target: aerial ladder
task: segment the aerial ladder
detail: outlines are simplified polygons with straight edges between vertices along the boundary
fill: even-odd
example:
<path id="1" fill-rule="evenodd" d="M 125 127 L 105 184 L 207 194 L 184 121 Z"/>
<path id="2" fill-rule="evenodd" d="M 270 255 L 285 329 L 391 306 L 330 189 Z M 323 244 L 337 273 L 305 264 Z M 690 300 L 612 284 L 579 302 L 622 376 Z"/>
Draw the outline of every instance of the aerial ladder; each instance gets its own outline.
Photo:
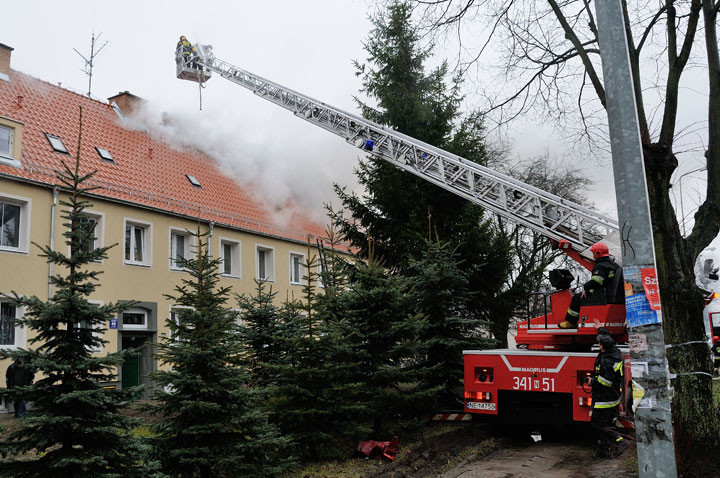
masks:
<path id="1" fill-rule="evenodd" d="M 588 248 L 602 239 L 611 250 L 617 251 L 618 222 L 585 207 L 401 133 L 282 86 L 215 57 L 210 45 L 195 45 L 196 56 L 186 62 L 181 56 L 176 56 L 178 78 L 204 84 L 215 74 L 249 90 L 255 94 L 290 111 L 295 115 L 340 137 L 357 148 L 383 159 L 396 167 L 449 191 L 496 214 L 545 236 L 564 252 L 587 269 L 592 270 L 594 262 Z M 567 274 L 556 275 L 553 282 L 554 291 L 542 294 L 543 314 L 517 323 L 516 349 L 476 350 L 464 351 L 465 411 L 506 422 L 549 423 L 589 421 L 591 406 L 590 389 L 584 384 L 592 372 L 596 353 L 590 352 L 599 327 L 606 327 L 620 344 L 627 341 L 624 304 L 583 303 L 578 329 L 562 329 L 557 326 L 564 318 L 572 296 Z M 629 357 L 626 353 L 626 379 L 630 376 Z"/>

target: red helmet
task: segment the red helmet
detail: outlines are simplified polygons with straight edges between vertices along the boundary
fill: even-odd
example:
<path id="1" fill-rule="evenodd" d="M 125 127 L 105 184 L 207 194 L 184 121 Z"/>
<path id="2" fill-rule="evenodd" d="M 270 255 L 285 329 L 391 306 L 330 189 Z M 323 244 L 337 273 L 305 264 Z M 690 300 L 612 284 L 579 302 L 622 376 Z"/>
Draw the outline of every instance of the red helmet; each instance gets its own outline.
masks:
<path id="1" fill-rule="evenodd" d="M 597 259 L 603 257 L 609 256 L 609 251 L 608 247 L 605 243 L 601 242 L 597 242 L 590 247 L 590 251 L 592 251 L 594 259 Z"/>

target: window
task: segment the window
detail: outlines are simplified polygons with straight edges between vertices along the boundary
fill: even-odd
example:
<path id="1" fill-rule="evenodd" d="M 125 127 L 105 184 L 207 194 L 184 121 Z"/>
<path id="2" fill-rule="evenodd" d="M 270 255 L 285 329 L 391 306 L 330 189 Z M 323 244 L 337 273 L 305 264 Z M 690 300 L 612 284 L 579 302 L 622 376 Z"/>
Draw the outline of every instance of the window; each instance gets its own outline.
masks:
<path id="1" fill-rule="evenodd" d="M 29 218 L 30 214 L 30 199 L 7 195 L 4 197 L 0 196 L 0 250 L 15 252 L 28 252 L 28 240 L 30 232 L 29 228 L 30 224 Z"/>
<path id="2" fill-rule="evenodd" d="M 96 150 L 103 161 L 112 162 L 114 163 L 114 159 L 108 150 L 103 148 L 95 147 Z"/>
<path id="3" fill-rule="evenodd" d="M 81 249 L 86 252 L 91 252 L 96 249 L 96 245 L 97 239 L 95 231 L 97 226 L 97 220 L 93 217 L 88 216 L 80 217 L 79 226 L 83 230 L 86 235 L 86 239 L 82 245 Z"/>
<path id="4" fill-rule="evenodd" d="M 186 232 L 182 232 L 178 230 L 170 230 L 170 269 L 182 269 L 181 260 L 189 258 L 190 235 Z"/>
<path id="5" fill-rule="evenodd" d="M 21 205 L 2 202 L 0 205 L 0 227 L 2 228 L 0 232 L 0 246 L 11 248 L 18 248 L 20 244 L 21 210 Z"/>
<path id="6" fill-rule="evenodd" d="M 187 314 L 193 310 L 193 308 L 185 306 L 172 306 L 170 310 L 170 321 L 178 326 L 182 323 L 182 318 L 183 314 Z M 169 331 L 171 339 L 177 341 L 177 333 L 170 329 Z"/>
<path id="7" fill-rule="evenodd" d="M 58 136 L 52 135 L 46 132 L 46 137 L 54 150 L 54 151 L 66 154 L 68 154 L 68 151 L 63 142 Z"/>
<path id="8" fill-rule="evenodd" d="M 146 223 L 141 223 L 133 221 L 126 221 L 125 228 L 124 258 L 126 264 L 139 265 L 151 265 L 151 225 Z"/>
<path id="9" fill-rule="evenodd" d="M 273 248 L 258 245 L 256 248 L 256 260 L 257 266 L 256 273 L 256 279 L 261 280 L 274 281 L 274 252 Z"/>
<path id="10" fill-rule="evenodd" d="M 303 278 L 305 274 L 305 256 L 302 254 L 294 253 L 290 253 L 290 284 L 301 284 Z"/>
<path id="11" fill-rule="evenodd" d="M 25 346 L 25 328 L 15 323 L 15 319 L 22 317 L 22 308 L 17 307 L 8 301 L 0 299 L 0 349 L 13 349 L 18 347 Z"/>
<path id="12" fill-rule="evenodd" d="M 127 310 L 122 313 L 122 321 L 123 329 L 148 329 L 148 323 L 147 310 L 135 307 Z"/>
<path id="13" fill-rule="evenodd" d="M 15 325 L 14 320 L 16 317 L 16 307 L 6 302 L 2 302 L 0 305 L 0 346 L 15 346 Z"/>
<path id="14" fill-rule="evenodd" d="M 202 188 L 202 187 L 199 181 L 194 176 L 185 174 L 187 175 L 185 175 L 189 181 L 193 186 L 198 188 Z"/>
<path id="15" fill-rule="evenodd" d="M 220 252 L 222 261 L 221 268 L 221 274 L 225 276 L 240 278 L 241 276 L 241 263 L 240 259 L 241 253 L 241 246 L 240 242 L 221 238 L 220 241 Z"/>
<path id="16" fill-rule="evenodd" d="M 4 156 L 9 158 L 13 158 L 14 136 L 14 129 L 0 125 L 0 156 Z"/>

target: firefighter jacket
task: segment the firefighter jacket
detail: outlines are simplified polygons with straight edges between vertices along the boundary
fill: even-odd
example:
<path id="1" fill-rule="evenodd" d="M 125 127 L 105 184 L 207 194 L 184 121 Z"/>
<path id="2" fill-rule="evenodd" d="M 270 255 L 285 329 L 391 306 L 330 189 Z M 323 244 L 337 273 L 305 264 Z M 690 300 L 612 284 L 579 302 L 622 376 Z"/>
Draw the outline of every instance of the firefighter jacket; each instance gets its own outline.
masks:
<path id="1" fill-rule="evenodd" d="M 600 352 L 596 358 L 592 383 L 592 400 L 594 409 L 604 409 L 616 407 L 620 404 L 623 381 L 623 360 L 620 350 L 615 346 Z"/>
<path id="2" fill-rule="evenodd" d="M 607 304 L 624 304 L 624 282 L 622 272 L 622 268 L 611 258 L 606 256 L 597 259 L 593 268 L 591 279 L 584 284 L 583 288 L 587 293 L 592 294 L 600 290 L 604 290 Z"/>
<path id="3" fill-rule="evenodd" d="M 178 41 L 177 45 L 176 50 L 184 55 L 190 56 L 189 55 L 191 54 L 192 50 L 192 46 L 190 42 L 186 39 Z"/>

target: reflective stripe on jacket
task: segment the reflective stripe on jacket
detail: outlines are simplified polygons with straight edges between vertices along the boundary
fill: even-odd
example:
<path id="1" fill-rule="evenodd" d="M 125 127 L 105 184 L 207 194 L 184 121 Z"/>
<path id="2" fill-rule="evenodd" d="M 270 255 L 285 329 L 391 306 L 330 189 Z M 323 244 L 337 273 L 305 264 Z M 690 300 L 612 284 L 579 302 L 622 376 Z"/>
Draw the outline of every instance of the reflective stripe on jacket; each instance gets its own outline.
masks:
<path id="1" fill-rule="evenodd" d="M 592 394 L 593 408 L 611 408 L 619 405 L 621 397 L 623 382 L 623 366 L 624 364 L 621 353 L 616 346 L 611 349 L 599 353 L 595 362 L 593 379 L 592 384 Z"/>

